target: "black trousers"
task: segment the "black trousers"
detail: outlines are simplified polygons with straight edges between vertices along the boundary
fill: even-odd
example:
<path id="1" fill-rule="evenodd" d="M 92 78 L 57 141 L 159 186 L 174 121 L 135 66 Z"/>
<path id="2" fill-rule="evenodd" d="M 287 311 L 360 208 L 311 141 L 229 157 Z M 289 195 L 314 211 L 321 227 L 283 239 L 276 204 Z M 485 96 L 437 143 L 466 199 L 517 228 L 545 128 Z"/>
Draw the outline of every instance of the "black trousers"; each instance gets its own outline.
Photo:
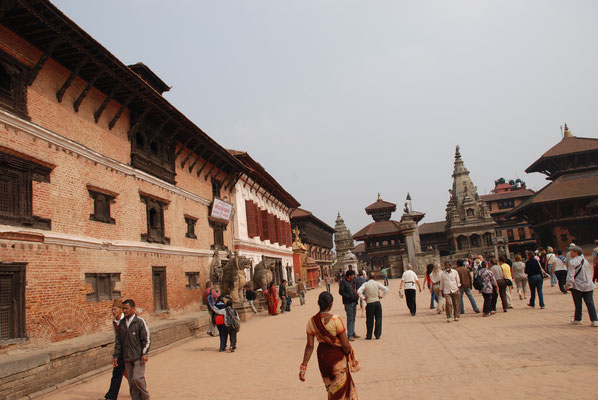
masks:
<path id="1" fill-rule="evenodd" d="M 560 271 L 555 271 L 554 274 L 556 275 L 558 282 L 559 288 L 562 293 L 566 293 L 565 285 L 566 283 L 567 270 L 558 270 Z"/>
<path id="2" fill-rule="evenodd" d="M 125 364 L 123 359 L 118 359 L 118 365 L 113 368 L 113 372 L 109 389 L 105 396 L 104 395 L 105 399 L 113 400 L 117 399 L 125 369 Z"/>
<path id="3" fill-rule="evenodd" d="M 381 303 L 378 301 L 370 303 L 366 304 L 366 326 L 367 330 L 366 339 L 372 339 L 372 330 L 375 336 L 377 340 L 380 338 L 382 330 L 382 310 Z"/>
<path id="4" fill-rule="evenodd" d="M 508 309 L 508 303 L 507 299 L 506 294 L 507 287 L 505 279 L 498 279 L 497 282 L 499 290 L 498 289 L 498 293 L 495 287 L 493 290 L 492 297 L 492 311 L 496 311 L 497 300 L 499 295 L 500 295 L 502 306 L 505 311 Z"/>
<path id="5" fill-rule="evenodd" d="M 237 347 L 237 333 L 234 328 L 233 326 L 226 326 L 230 340 L 230 346 L 233 350 L 234 349 Z"/>
<path id="6" fill-rule="evenodd" d="M 483 306 L 483 312 L 485 315 L 489 314 L 492 310 L 492 303 L 493 293 L 482 293 L 484 299 Z"/>
<path id="7" fill-rule="evenodd" d="M 414 315 L 416 314 L 416 290 L 414 289 L 405 289 L 405 296 L 407 305 L 411 314 Z"/>
<path id="8" fill-rule="evenodd" d="M 589 317 L 591 321 L 598 321 L 598 319 L 595 307 L 593 300 L 593 291 L 583 292 L 576 289 L 570 289 L 575 307 L 574 318 L 577 322 L 582 320 L 582 298 L 585 303 L 588 310 Z"/>

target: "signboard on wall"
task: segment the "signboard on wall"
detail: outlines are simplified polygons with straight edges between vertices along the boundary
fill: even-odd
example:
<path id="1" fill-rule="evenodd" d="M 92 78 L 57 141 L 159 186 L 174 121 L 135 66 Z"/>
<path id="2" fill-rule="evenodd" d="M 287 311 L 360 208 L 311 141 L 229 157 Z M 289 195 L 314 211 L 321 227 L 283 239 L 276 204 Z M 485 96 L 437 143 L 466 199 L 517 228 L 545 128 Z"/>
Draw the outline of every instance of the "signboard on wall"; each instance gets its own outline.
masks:
<path id="1" fill-rule="evenodd" d="M 211 212 L 211 217 L 219 219 L 229 221 L 232 213 L 233 205 L 217 197 L 214 197 Z"/>

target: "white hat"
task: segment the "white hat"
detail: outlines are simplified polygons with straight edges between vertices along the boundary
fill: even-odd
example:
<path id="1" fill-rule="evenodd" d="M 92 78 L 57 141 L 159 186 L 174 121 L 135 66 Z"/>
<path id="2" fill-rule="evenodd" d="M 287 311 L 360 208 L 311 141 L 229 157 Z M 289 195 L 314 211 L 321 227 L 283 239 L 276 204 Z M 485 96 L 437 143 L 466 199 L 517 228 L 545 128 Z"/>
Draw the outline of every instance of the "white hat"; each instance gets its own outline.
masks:
<path id="1" fill-rule="evenodd" d="M 575 243 L 571 243 L 568 247 L 568 249 L 570 249 L 577 246 L 576 245 Z"/>

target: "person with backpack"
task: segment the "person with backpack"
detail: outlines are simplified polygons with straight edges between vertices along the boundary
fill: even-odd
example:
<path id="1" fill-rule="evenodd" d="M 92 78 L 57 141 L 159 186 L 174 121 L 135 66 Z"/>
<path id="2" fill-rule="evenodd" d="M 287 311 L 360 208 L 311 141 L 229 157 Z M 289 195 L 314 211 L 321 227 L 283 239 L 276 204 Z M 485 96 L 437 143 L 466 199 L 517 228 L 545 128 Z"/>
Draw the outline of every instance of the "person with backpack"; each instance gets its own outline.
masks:
<path id="1" fill-rule="evenodd" d="M 233 304 L 231 300 L 228 300 L 226 303 L 225 308 L 217 308 L 213 310 L 217 315 L 224 316 L 224 325 L 226 328 L 227 333 L 230 340 L 230 344 L 229 351 L 234 352 L 237 346 L 237 334 L 240 329 L 240 319 L 238 314 L 233 308 Z M 226 339 L 223 347 L 226 349 Z M 221 343 L 220 351 L 222 351 L 222 341 Z"/>
<path id="2" fill-rule="evenodd" d="M 593 299 L 593 293 L 595 286 L 592 280 L 592 269 L 589 262 L 584 258 L 582 249 L 578 246 L 571 248 L 572 258 L 569 262 L 569 266 L 567 276 L 567 286 L 571 292 L 575 308 L 574 317 L 571 321 L 572 324 L 581 324 L 582 316 L 582 298 L 586 305 L 591 323 L 592 327 L 598 327 L 598 319 Z"/>
<path id="3" fill-rule="evenodd" d="M 225 312 L 226 306 L 221 295 L 216 301 L 214 306 L 210 306 L 215 316 L 214 321 L 219 333 L 220 340 L 220 344 L 219 351 L 222 352 L 226 350 L 228 338 L 228 330 L 226 327 L 226 321 L 225 317 L 226 311 Z"/>

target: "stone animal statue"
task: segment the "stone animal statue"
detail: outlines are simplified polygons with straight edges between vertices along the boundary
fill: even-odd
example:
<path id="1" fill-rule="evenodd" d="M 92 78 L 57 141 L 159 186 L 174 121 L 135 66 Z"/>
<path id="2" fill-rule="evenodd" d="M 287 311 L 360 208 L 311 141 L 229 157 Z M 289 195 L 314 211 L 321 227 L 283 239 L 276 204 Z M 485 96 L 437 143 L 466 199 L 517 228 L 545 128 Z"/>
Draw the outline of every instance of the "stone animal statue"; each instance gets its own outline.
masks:
<path id="1" fill-rule="evenodd" d="M 268 259 L 264 259 L 258 263 L 255 267 L 252 281 L 253 285 L 253 290 L 262 289 L 262 291 L 266 291 L 268 284 L 273 281 L 273 272 L 275 265 L 275 261 Z"/>
<path id="2" fill-rule="evenodd" d="M 243 256 L 239 256 L 236 254 L 229 254 L 229 258 L 223 268 L 223 277 L 221 287 L 221 295 L 228 295 L 234 303 L 239 303 L 244 301 L 243 288 L 246 283 L 246 279 L 245 268 L 249 268 L 251 265 L 251 260 Z"/>
<path id="3" fill-rule="evenodd" d="M 222 263 L 220 259 L 218 250 L 215 250 L 214 253 L 213 258 L 210 264 L 210 280 L 214 287 L 221 285 L 223 278 L 223 267 Z"/>

